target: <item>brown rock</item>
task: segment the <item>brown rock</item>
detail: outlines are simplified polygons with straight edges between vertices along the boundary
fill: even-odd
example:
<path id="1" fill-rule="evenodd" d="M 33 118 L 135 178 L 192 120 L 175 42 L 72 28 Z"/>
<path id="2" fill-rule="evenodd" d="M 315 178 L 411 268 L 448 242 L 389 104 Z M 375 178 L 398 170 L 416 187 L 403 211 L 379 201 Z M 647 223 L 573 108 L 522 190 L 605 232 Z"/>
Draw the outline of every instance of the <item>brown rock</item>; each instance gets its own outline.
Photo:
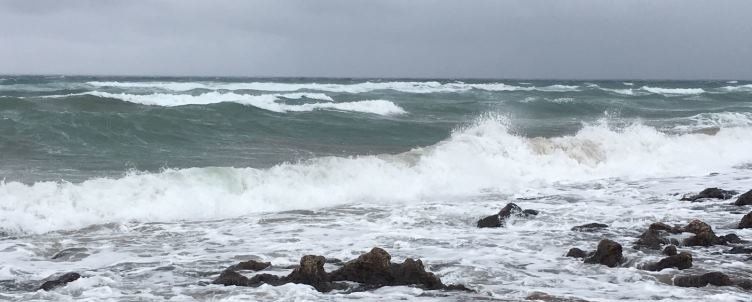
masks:
<path id="1" fill-rule="evenodd" d="M 729 286 L 734 284 L 728 276 L 722 273 L 718 272 L 712 272 L 700 275 L 696 275 L 676 276 L 673 280 L 675 286 L 686 287 L 703 287 L 709 285 L 707 284 L 718 286 Z"/>
<path id="2" fill-rule="evenodd" d="M 676 246 L 672 245 L 671 245 L 664 247 L 663 253 L 664 255 L 671 256 L 677 255 L 677 250 Z"/>
<path id="3" fill-rule="evenodd" d="M 742 217 L 742 218 L 738 225 L 738 228 L 742 229 L 747 228 L 752 228 L 752 212 L 751 212 Z"/>
<path id="4" fill-rule="evenodd" d="M 647 265 L 645 269 L 651 271 L 660 271 L 667 268 L 676 268 L 680 270 L 687 269 L 692 267 L 692 258 L 691 254 L 685 252 L 681 252 L 681 253 L 661 259 L 659 262 Z"/>
<path id="5" fill-rule="evenodd" d="M 578 248 L 571 248 L 566 255 L 566 257 L 580 258 L 584 258 L 587 257 L 587 252 L 584 251 Z"/>
<path id="6" fill-rule="evenodd" d="M 751 190 L 747 192 L 738 197 L 734 204 L 735 205 L 739 206 L 748 205 L 752 205 L 752 190 Z"/>
<path id="7" fill-rule="evenodd" d="M 329 276 L 324 269 L 324 265 L 326 260 L 323 256 L 307 255 L 301 258 L 300 263 L 300 267 L 296 268 L 292 273 L 285 277 L 285 280 L 292 283 L 305 284 L 313 286 L 317 290 L 321 292 L 327 292 L 333 289 Z"/>
<path id="8" fill-rule="evenodd" d="M 40 289 L 47 291 L 51 290 L 57 287 L 65 286 L 66 284 L 74 281 L 80 278 L 80 274 L 74 272 L 70 272 L 62 275 L 52 280 L 49 280 L 43 283 L 39 288 Z"/>
<path id="9" fill-rule="evenodd" d="M 599 242 L 596 252 L 591 256 L 585 258 L 584 262 L 592 264 L 600 264 L 605 265 L 610 267 L 614 267 L 618 266 L 623 259 L 622 250 L 622 246 L 614 241 L 608 239 L 604 239 Z"/>

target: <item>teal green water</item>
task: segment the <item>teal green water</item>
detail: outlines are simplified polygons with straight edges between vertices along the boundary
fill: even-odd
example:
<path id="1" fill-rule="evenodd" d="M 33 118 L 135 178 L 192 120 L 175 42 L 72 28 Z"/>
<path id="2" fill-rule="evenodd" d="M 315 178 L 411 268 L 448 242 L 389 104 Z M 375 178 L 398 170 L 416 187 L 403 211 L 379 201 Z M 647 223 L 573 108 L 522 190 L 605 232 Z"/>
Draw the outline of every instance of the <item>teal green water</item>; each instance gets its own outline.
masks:
<path id="1" fill-rule="evenodd" d="M 684 82 L 612 81 L 542 81 L 496 80 L 482 81 L 345 79 L 77 77 L 0 76 L 0 174 L 8 181 L 34 182 L 44 180 L 64 180 L 76 182 L 99 176 L 118 176 L 129 170 L 156 171 L 160 169 L 217 166 L 266 168 L 282 162 L 294 162 L 322 156 L 347 156 L 368 154 L 401 153 L 417 147 L 433 145 L 447 138 L 454 129 L 465 126 L 480 116 L 492 114 L 506 117 L 516 135 L 552 137 L 574 134 L 586 124 L 606 119 L 615 127 L 637 122 L 668 132 L 706 131 L 714 128 L 752 125 L 752 85 L 748 82 L 706 81 Z M 363 102 L 378 99 L 376 105 Z M 348 104 L 344 107 L 332 106 L 339 103 Z"/>

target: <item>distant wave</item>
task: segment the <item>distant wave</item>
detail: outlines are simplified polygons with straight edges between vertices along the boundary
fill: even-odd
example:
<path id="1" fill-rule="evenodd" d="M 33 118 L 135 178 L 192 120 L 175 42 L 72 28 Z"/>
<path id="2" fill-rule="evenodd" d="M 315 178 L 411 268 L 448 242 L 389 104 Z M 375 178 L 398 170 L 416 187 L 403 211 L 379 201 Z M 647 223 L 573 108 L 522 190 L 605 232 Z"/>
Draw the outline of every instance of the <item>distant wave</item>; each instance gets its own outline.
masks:
<path id="1" fill-rule="evenodd" d="M 171 91 L 188 91 L 196 89 L 217 90 L 251 90 L 277 92 L 289 92 L 307 90 L 347 93 L 362 93 L 380 90 L 391 90 L 409 93 L 440 93 L 461 92 L 475 89 L 489 91 L 536 91 L 557 92 L 578 91 L 579 86 L 559 85 L 553 85 L 541 87 L 508 85 L 503 83 L 465 83 L 461 82 L 443 83 L 435 81 L 418 82 L 414 81 L 398 82 L 367 82 L 348 84 L 302 83 L 282 83 L 266 82 L 232 83 L 192 82 L 103 82 L 93 81 L 86 83 L 96 87 L 141 88 L 153 88 Z"/>
<path id="2" fill-rule="evenodd" d="M 321 93 L 299 93 L 254 95 L 231 93 L 209 92 L 198 95 L 156 93 L 148 94 L 112 93 L 97 91 L 76 94 L 47 96 L 57 98 L 78 95 L 88 95 L 106 98 L 118 99 L 124 101 L 146 105 L 171 107 L 189 105 L 203 105 L 227 102 L 231 102 L 255 107 L 276 112 L 297 112 L 319 110 L 336 110 L 369 113 L 381 115 L 395 115 L 407 113 L 404 109 L 390 101 L 384 100 L 367 100 L 348 102 L 333 102 L 333 98 Z M 301 99 L 303 98 L 327 101 L 322 103 L 286 104 L 278 101 L 282 99 Z"/>
<path id="3" fill-rule="evenodd" d="M 727 170 L 736 165 L 752 162 L 750 127 L 722 128 L 714 135 L 695 133 L 671 135 L 641 124 L 634 124 L 621 129 L 613 129 L 605 122 L 586 126 L 575 135 L 549 138 L 527 138 L 512 134 L 503 118 L 486 117 L 465 128 L 456 130 L 449 138 L 430 147 L 417 149 L 398 155 L 343 157 L 326 157 L 300 163 L 286 163 L 267 169 L 215 167 L 168 170 L 158 173 L 132 173 L 118 179 L 98 178 L 79 183 L 55 182 L 39 182 L 29 185 L 16 182 L 0 182 L 0 196 L 4 197 L 0 211 L 0 229 L 13 232 L 39 233 L 54 230 L 78 228 L 98 223 L 137 221 L 170 221 L 188 219 L 217 219 L 257 212 L 318 208 L 356 202 L 380 203 L 405 202 L 439 198 L 458 198 L 482 192 L 496 192 L 508 194 L 548 187 L 553 183 L 584 182 L 607 178 L 638 179 L 648 177 L 691 176 Z"/>
<path id="4" fill-rule="evenodd" d="M 701 88 L 666 88 L 656 87 L 644 86 L 640 89 L 653 93 L 667 95 L 692 95 L 701 94 L 705 92 L 705 90 Z"/>

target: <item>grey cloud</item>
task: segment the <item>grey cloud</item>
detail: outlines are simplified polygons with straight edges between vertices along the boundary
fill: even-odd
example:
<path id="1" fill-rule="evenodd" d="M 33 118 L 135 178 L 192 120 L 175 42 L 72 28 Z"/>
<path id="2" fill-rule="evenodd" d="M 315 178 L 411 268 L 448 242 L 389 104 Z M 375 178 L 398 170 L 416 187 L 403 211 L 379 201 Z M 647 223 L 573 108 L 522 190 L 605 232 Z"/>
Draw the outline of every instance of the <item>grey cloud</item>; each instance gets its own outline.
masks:
<path id="1" fill-rule="evenodd" d="M 0 73 L 273 76 L 562 78 L 723 78 L 752 79 L 752 23 L 749 19 L 752 1 L 609 1 L 587 0 L 548 1 L 538 0 L 512 1 L 359 1 L 229 1 L 166 0 L 162 1 L 46 1 L 0 0 Z"/>

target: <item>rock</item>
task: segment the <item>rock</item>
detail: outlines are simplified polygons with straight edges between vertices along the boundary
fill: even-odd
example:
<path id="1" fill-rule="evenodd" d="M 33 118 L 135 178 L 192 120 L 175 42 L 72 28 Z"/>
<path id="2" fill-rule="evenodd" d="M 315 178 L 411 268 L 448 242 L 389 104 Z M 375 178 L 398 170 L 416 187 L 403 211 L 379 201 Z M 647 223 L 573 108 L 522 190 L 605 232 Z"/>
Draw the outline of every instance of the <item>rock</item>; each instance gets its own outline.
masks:
<path id="1" fill-rule="evenodd" d="M 748 205 L 752 205 L 752 190 L 751 190 L 747 192 L 738 197 L 734 204 L 735 205 L 739 206 Z"/>
<path id="2" fill-rule="evenodd" d="M 742 218 L 738 225 L 738 228 L 741 229 L 748 228 L 752 228 L 752 212 L 751 212 L 742 217 Z"/>
<path id="3" fill-rule="evenodd" d="M 587 255 L 588 253 L 578 248 L 571 248 L 566 255 L 566 257 L 580 258 L 584 258 L 588 256 Z"/>
<path id="4" fill-rule="evenodd" d="M 599 242 L 597 249 L 594 254 L 584 259 L 584 263 L 595 264 L 600 264 L 605 265 L 609 267 L 615 267 L 620 264 L 623 259 L 622 252 L 622 246 L 614 241 L 608 239 L 604 239 Z"/>
<path id="5" fill-rule="evenodd" d="M 692 257 L 690 253 L 683 252 L 676 255 L 670 256 L 660 260 L 659 262 L 647 265 L 644 269 L 651 271 L 660 271 L 667 268 L 676 268 L 680 270 L 687 269 L 692 267 Z"/>
<path id="6" fill-rule="evenodd" d="M 589 232 L 594 231 L 608 227 L 608 225 L 599 223 L 590 223 L 586 224 L 573 227 L 571 230 L 574 231 Z"/>
<path id="7" fill-rule="evenodd" d="M 419 285 L 421 288 L 430 290 L 441 289 L 445 287 L 442 283 L 440 279 L 430 272 L 426 272 L 421 260 L 415 260 L 408 258 L 401 264 L 391 264 L 391 273 L 393 280 L 389 285 Z"/>
<path id="8" fill-rule="evenodd" d="M 330 275 L 332 281 L 350 281 L 367 284 L 378 285 L 388 285 L 393 279 L 391 275 L 391 265 L 390 261 L 391 257 L 387 252 L 380 248 L 375 247 L 369 252 L 360 256 L 356 259 L 346 263 L 340 269 L 333 271 Z"/>
<path id="9" fill-rule="evenodd" d="M 212 282 L 212 284 L 217 284 L 227 286 L 232 286 L 230 285 L 239 286 L 249 286 L 249 279 L 246 277 L 232 270 L 227 269 L 222 272 L 219 277 Z"/>
<path id="10" fill-rule="evenodd" d="M 752 254 L 752 248 L 743 247 L 739 246 L 735 246 L 737 247 L 733 247 L 729 250 L 724 253 L 731 254 Z"/>
<path id="11" fill-rule="evenodd" d="M 541 292 L 531 292 L 526 298 L 526 300 L 540 301 L 549 302 L 587 302 L 589 301 L 576 298 L 570 298 L 553 296 L 549 294 Z"/>
<path id="12" fill-rule="evenodd" d="M 59 251 L 51 257 L 52 260 L 61 261 L 78 261 L 89 256 L 88 252 L 87 254 L 88 249 L 84 248 L 68 248 Z"/>
<path id="13" fill-rule="evenodd" d="M 247 261 L 238 263 L 238 264 L 228 267 L 228 270 L 248 270 L 257 271 L 265 269 L 271 266 L 271 262 L 261 262 L 253 260 L 249 260 Z"/>
<path id="14" fill-rule="evenodd" d="M 286 279 L 276 275 L 266 274 L 256 274 L 248 280 L 248 286 L 255 286 L 253 287 L 259 286 L 262 284 L 267 284 L 277 286 L 287 283 L 290 283 Z"/>
<path id="15" fill-rule="evenodd" d="M 523 210 L 517 205 L 513 203 L 508 203 L 505 207 L 501 209 L 499 213 L 494 215 L 488 216 L 479 220 L 477 223 L 477 228 L 483 228 L 500 227 L 504 226 L 507 219 L 512 216 L 534 216 L 538 214 L 538 211 L 534 210 Z"/>
<path id="16" fill-rule="evenodd" d="M 741 243 L 746 242 L 740 238 L 735 234 L 726 234 L 728 235 L 720 236 L 720 239 L 726 243 Z"/>
<path id="17" fill-rule="evenodd" d="M 700 275 L 696 275 L 676 276 L 673 280 L 674 286 L 685 287 L 703 287 L 709 284 L 717 286 L 729 286 L 734 284 L 728 276 L 722 273 L 718 272 L 711 272 L 704 274 Z"/>
<path id="18" fill-rule="evenodd" d="M 326 260 L 324 256 L 306 255 L 301 258 L 299 267 L 286 277 L 284 278 L 287 282 L 310 285 L 320 292 L 330 292 L 333 288 L 329 276 L 324 269 L 324 265 Z"/>
<path id="19" fill-rule="evenodd" d="M 752 289 L 752 280 L 746 279 L 742 279 L 744 280 L 738 280 L 734 282 L 736 286 L 737 286 L 743 289 L 748 290 Z"/>
<path id="20" fill-rule="evenodd" d="M 677 250 L 676 246 L 672 245 L 671 245 L 664 247 L 663 253 L 664 255 L 671 256 L 677 255 Z"/>
<path id="21" fill-rule="evenodd" d="M 47 291 L 51 290 L 57 287 L 63 286 L 80 278 L 80 274 L 74 272 L 70 272 L 62 275 L 52 280 L 49 280 L 43 283 L 39 288 L 40 289 Z"/>
<path id="22" fill-rule="evenodd" d="M 670 226 L 664 223 L 657 222 L 650 225 L 648 229 L 644 233 L 640 235 L 635 243 L 635 249 L 645 248 L 659 250 L 661 246 L 667 244 L 671 244 L 671 241 L 664 236 L 665 233 L 671 233 L 675 234 L 683 232 L 679 228 Z"/>
<path id="23" fill-rule="evenodd" d="M 725 200 L 729 199 L 738 193 L 735 191 L 730 191 L 724 190 L 717 188 L 706 188 L 697 195 L 685 196 L 680 199 L 684 201 L 699 202 L 705 201 L 707 199 L 720 199 Z"/>
<path id="24" fill-rule="evenodd" d="M 684 239 L 683 244 L 687 246 L 709 246 L 717 244 L 725 244 L 725 242 L 716 236 L 711 227 L 707 224 L 699 220 L 693 220 L 685 227 L 682 229 L 686 232 L 694 233 L 696 235 L 691 237 Z"/>

